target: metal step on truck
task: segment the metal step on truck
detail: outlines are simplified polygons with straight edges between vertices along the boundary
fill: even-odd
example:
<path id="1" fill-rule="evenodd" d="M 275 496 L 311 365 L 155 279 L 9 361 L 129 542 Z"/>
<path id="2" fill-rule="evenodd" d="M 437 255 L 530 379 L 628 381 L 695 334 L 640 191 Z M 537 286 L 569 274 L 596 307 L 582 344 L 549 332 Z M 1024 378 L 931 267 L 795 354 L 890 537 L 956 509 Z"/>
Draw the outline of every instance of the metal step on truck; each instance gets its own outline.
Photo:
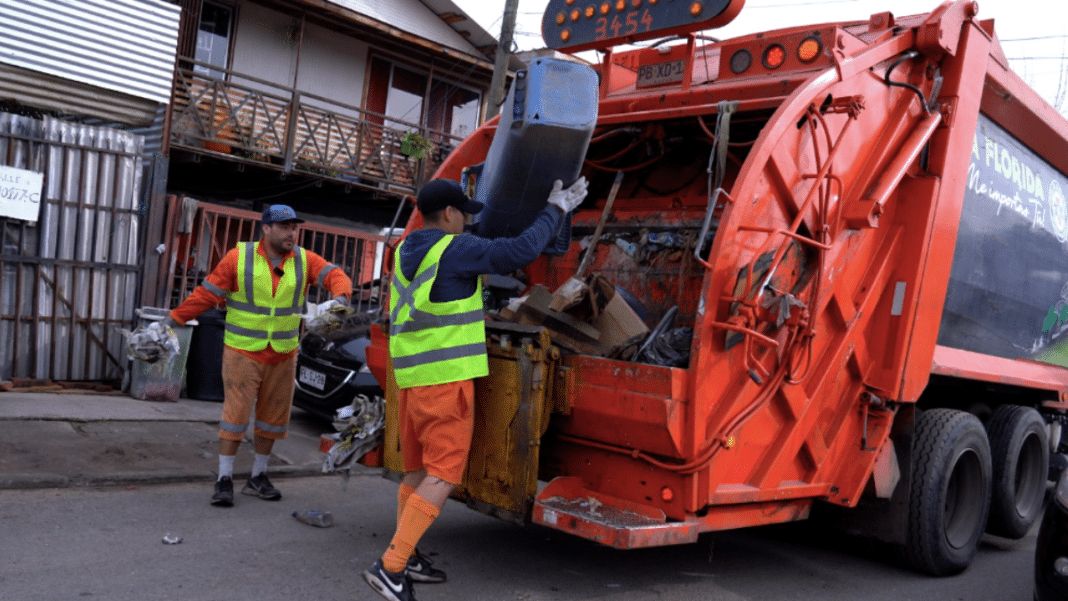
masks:
<path id="1" fill-rule="evenodd" d="M 567 53 L 599 49 L 599 65 L 543 57 L 515 75 L 500 118 L 487 122 L 452 152 L 436 175 L 462 181 L 486 207 L 474 228 L 485 237 L 512 236 L 542 209 L 553 179 L 588 178 L 590 194 L 542 256 L 486 300 L 490 375 L 476 381 L 476 428 L 467 474 L 454 496 L 476 510 L 519 523 L 533 522 L 622 549 L 688 543 L 703 533 L 807 519 L 816 507 L 831 507 L 847 529 L 895 544 L 915 568 L 938 576 L 960 572 L 972 561 L 983 533 L 1023 538 L 1041 511 L 1051 455 L 1057 454 L 1068 396 L 1068 122 L 1010 70 L 992 20 L 981 17 L 976 1 L 946 2 L 919 16 L 874 13 L 867 21 L 811 24 L 717 41 L 705 32 L 733 20 L 743 6 L 740 0 L 550 0 L 543 20 L 546 45 Z M 387 393 L 383 466 L 399 473 L 396 392 L 390 369 L 386 324 L 373 327 L 367 362 Z M 416 211 L 407 231 L 421 225 Z"/>

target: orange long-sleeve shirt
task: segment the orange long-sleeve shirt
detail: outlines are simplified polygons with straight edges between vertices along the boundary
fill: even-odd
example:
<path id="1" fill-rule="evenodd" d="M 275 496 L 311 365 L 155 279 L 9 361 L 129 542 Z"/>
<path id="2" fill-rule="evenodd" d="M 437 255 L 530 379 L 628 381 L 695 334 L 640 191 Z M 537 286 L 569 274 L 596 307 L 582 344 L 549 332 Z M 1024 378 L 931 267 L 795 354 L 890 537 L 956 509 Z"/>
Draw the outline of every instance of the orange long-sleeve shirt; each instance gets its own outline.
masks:
<path id="1" fill-rule="evenodd" d="M 201 284 L 177 307 L 170 312 L 171 319 L 182 325 L 225 300 L 225 295 L 215 295 Z M 237 246 L 229 251 L 205 280 L 219 289 L 234 292 L 238 291 L 238 276 L 237 269 L 239 252 Z M 352 290 L 351 279 L 340 269 L 333 269 L 326 274 L 322 284 L 331 294 L 333 298 L 344 297 L 349 300 Z M 305 292 L 310 284 L 318 281 L 321 273 L 330 263 L 326 259 L 311 251 L 306 250 L 308 268 L 306 277 Z M 252 352 L 239 349 L 235 350 L 258 361 L 268 364 L 280 362 L 296 352 L 279 353 L 269 344 L 264 350 Z M 272 269 L 272 290 L 277 291 L 281 276 Z M 262 239 L 257 245 L 257 253 L 267 258 Z M 282 262 L 296 254 L 294 249 L 283 257 Z"/>

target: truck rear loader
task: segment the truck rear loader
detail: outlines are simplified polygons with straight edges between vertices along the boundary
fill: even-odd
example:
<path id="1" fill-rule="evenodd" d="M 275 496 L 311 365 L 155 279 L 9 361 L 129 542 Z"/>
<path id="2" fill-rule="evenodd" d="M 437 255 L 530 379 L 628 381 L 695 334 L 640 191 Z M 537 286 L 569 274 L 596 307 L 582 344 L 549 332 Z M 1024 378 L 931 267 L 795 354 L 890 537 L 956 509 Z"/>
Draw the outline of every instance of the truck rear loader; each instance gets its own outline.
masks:
<path id="1" fill-rule="evenodd" d="M 866 21 L 805 25 L 718 41 L 701 32 L 728 23 L 742 8 L 741 0 L 549 0 L 543 23 L 545 43 L 558 51 L 603 51 L 599 66 L 543 57 L 516 74 L 500 117 L 487 122 L 453 151 L 435 176 L 461 180 L 487 207 L 475 227 L 485 237 L 515 235 L 543 206 L 553 179 L 588 178 L 590 194 L 543 255 L 514 279 L 522 284 L 486 313 L 490 376 L 476 380 L 476 426 L 467 473 L 454 496 L 476 510 L 519 523 L 532 522 L 622 549 L 694 542 L 703 533 L 805 519 L 827 507 L 847 529 L 894 544 L 915 568 L 939 576 L 967 568 L 984 532 L 1020 539 L 1040 514 L 1051 456 L 1057 453 L 1068 396 L 1068 122 L 1010 69 L 992 21 L 980 19 L 976 1 L 945 2 L 927 14 L 901 17 L 882 11 Z M 399 473 L 396 392 L 388 358 L 388 326 L 373 328 L 367 363 L 386 390 L 387 419 L 382 463 Z M 586 259 L 578 290 L 562 290 Z M 416 211 L 407 231 L 422 224 Z"/>

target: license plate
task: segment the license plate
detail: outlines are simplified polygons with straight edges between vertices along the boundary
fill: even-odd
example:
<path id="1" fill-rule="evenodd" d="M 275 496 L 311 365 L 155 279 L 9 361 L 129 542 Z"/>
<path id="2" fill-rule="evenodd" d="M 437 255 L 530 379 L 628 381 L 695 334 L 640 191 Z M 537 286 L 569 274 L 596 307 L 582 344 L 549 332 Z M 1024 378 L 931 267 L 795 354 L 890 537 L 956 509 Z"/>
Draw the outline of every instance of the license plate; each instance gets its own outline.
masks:
<path id="1" fill-rule="evenodd" d="M 637 77 L 636 87 L 644 87 L 662 85 L 670 83 L 677 83 L 682 81 L 685 67 L 685 60 L 681 59 L 641 66 L 639 67 Z"/>
<path id="2" fill-rule="evenodd" d="M 301 366 L 299 371 L 298 380 L 302 383 L 312 386 L 320 390 L 324 390 L 326 382 L 326 374 L 303 366 Z"/>

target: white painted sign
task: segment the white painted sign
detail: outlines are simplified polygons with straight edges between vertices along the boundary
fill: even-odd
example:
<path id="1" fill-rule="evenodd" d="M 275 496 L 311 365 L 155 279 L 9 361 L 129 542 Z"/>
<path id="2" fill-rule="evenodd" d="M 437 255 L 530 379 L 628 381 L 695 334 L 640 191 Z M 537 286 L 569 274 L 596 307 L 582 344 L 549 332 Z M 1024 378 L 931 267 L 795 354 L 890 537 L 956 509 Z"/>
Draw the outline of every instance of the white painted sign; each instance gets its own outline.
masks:
<path id="1" fill-rule="evenodd" d="M 18 219 L 37 223 L 40 213 L 40 207 L 43 184 L 43 174 L 36 172 L 4 166 L 0 166 L 0 216 Z"/>

